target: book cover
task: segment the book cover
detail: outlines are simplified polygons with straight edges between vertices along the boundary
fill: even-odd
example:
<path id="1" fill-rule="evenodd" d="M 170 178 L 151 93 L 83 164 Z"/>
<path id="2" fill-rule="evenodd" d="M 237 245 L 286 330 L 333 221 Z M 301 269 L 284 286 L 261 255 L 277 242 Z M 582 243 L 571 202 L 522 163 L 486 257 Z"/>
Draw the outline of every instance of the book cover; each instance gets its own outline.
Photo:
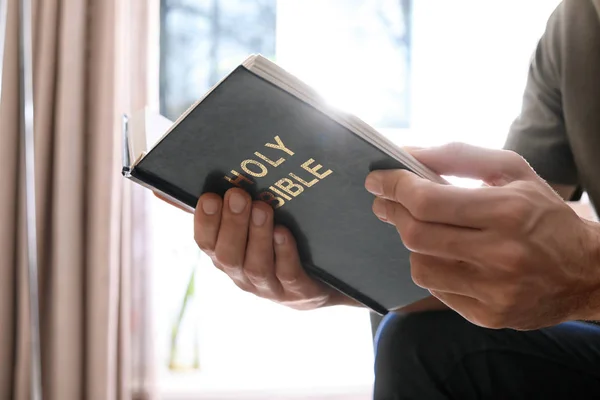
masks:
<path id="1" fill-rule="evenodd" d="M 373 197 L 364 187 L 366 176 L 374 169 L 394 169 L 407 167 L 318 109 L 240 65 L 208 93 L 204 99 L 192 107 L 153 148 L 136 162 L 128 157 L 124 161 L 124 174 L 144 186 L 160 191 L 193 210 L 201 193 L 210 192 L 222 194 L 236 185 L 249 192 L 253 197 L 273 205 L 276 223 L 286 225 L 295 236 L 303 265 L 310 274 L 350 296 L 381 315 L 429 296 L 427 291 L 416 286 L 411 279 L 409 255 L 394 227 L 379 220 L 372 212 Z"/>

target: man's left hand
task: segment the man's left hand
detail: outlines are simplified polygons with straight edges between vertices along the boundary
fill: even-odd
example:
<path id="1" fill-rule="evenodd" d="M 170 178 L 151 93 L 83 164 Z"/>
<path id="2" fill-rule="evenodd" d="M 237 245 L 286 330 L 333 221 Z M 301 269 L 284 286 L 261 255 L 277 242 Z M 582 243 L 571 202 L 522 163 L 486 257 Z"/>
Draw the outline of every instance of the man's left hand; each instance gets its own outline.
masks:
<path id="1" fill-rule="evenodd" d="M 484 149 L 462 144 L 451 144 L 431 149 L 415 150 L 411 152 L 417 159 L 439 174 L 480 179 L 489 186 L 474 188 L 465 188 L 434 183 L 405 170 L 374 171 L 367 177 L 366 188 L 376 196 L 372 209 L 380 219 L 396 226 L 403 242 L 411 252 L 411 269 L 413 281 L 473 323 L 488 328 L 536 329 L 570 320 L 594 319 L 600 312 L 600 225 L 580 218 L 533 170 L 523 158 L 511 151 Z"/>

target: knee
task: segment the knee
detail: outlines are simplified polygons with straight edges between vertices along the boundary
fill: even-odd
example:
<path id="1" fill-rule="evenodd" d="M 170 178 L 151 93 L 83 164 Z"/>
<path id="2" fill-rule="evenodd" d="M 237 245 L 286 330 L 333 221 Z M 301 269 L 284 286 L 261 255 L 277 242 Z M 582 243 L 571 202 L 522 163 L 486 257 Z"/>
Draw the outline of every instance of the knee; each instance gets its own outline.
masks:
<path id="1" fill-rule="evenodd" d="M 440 358 L 445 357 L 447 352 L 443 343 L 450 339 L 445 334 L 442 320 L 446 313 L 432 312 L 409 314 L 390 314 L 383 319 L 378 330 L 375 341 L 375 386 L 374 399 L 417 398 L 435 398 L 432 392 L 444 373 L 440 368 Z"/>
<path id="2" fill-rule="evenodd" d="M 421 313 L 405 314 L 390 314 L 384 318 L 377 333 L 375 343 L 376 368 L 386 370 L 405 370 L 426 369 L 430 371 L 449 366 L 454 363 L 467 352 L 483 348 L 499 333 L 477 327 L 467 321 L 458 314 L 452 311 L 430 311 Z"/>
<path id="3" fill-rule="evenodd" d="M 436 353 L 432 346 L 436 340 L 439 342 L 441 338 L 434 340 L 433 335 L 441 333 L 439 329 L 434 327 L 436 320 L 441 314 L 437 312 L 407 314 L 406 315 L 391 313 L 386 316 L 382 321 L 378 330 L 375 341 L 376 366 L 380 368 L 391 369 L 396 370 L 400 362 L 405 365 L 420 362 L 427 362 L 428 358 L 428 353 Z"/>
<path id="4" fill-rule="evenodd" d="M 411 314 L 390 314 L 384 318 L 376 335 L 375 350 L 375 394 L 377 399 L 406 398 L 437 398 L 435 391 L 444 386 L 447 377 L 464 355 L 485 347 L 486 343 L 493 339 L 497 333 L 474 326 L 453 311 L 431 311 Z"/>
<path id="5" fill-rule="evenodd" d="M 409 371 L 424 370 L 432 371 L 440 366 L 450 364 L 481 340 L 486 334 L 453 311 L 430 311 L 421 313 L 405 314 L 390 314 L 384 318 L 377 333 L 375 342 L 376 368 L 380 370 L 405 370 Z"/>

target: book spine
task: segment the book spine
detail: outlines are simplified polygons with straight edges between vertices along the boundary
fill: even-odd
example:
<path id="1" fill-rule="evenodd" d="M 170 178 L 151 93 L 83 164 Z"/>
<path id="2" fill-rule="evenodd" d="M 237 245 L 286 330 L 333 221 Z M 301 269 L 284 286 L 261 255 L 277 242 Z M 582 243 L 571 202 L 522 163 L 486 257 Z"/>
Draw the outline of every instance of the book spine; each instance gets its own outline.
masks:
<path id="1" fill-rule="evenodd" d="M 197 198 L 177 188 L 152 174 L 141 171 L 139 168 L 135 167 L 129 170 L 125 168 L 123 170 L 123 175 L 127 178 L 139 184 L 152 191 L 161 195 L 173 203 L 186 210 L 193 213 L 195 209 L 197 201 Z"/>
<path id="2" fill-rule="evenodd" d="M 386 307 L 380 304 L 376 301 L 353 288 L 334 277 L 323 270 L 311 264 L 304 264 L 304 267 L 309 274 L 310 275 L 344 294 L 349 297 L 357 301 L 378 314 L 384 316 L 389 312 Z"/>

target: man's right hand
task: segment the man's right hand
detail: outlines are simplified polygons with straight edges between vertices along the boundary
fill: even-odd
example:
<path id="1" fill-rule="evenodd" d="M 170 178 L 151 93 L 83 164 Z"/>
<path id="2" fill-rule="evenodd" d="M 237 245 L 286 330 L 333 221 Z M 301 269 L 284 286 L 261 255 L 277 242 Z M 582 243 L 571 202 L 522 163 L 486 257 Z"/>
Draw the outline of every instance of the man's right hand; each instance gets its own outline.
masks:
<path id="1" fill-rule="evenodd" d="M 229 189 L 224 198 L 212 193 L 201 195 L 196 208 L 194 222 L 194 235 L 196 243 L 212 260 L 215 266 L 228 275 L 238 287 L 245 291 L 298 310 L 306 310 L 335 305 L 358 305 L 355 301 L 332 288 L 308 276 L 301 264 L 295 240 L 291 232 L 284 227 L 274 225 L 272 208 L 267 203 L 252 200 L 248 193 L 240 189 Z"/>

